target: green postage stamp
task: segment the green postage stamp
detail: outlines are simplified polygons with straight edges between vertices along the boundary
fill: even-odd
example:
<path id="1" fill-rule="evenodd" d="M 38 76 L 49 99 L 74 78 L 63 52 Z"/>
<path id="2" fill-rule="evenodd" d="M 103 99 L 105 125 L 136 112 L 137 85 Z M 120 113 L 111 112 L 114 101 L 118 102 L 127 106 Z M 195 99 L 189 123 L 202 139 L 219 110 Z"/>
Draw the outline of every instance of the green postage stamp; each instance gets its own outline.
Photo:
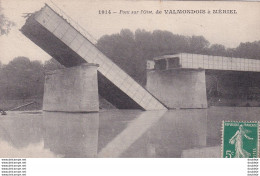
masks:
<path id="1" fill-rule="evenodd" d="M 259 157 L 259 122 L 251 122 L 231 121 L 223 121 L 222 136 L 222 157 L 225 158 L 255 158 Z"/>

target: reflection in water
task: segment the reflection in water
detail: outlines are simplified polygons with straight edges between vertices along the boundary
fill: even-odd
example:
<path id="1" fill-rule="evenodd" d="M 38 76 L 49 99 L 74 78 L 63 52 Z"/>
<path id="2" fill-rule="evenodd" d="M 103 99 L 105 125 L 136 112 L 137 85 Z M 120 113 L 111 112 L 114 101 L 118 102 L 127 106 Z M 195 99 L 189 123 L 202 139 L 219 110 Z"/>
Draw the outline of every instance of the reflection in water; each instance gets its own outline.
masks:
<path id="1" fill-rule="evenodd" d="M 98 157 L 118 157 L 131 145 L 139 138 L 153 125 L 160 119 L 165 112 L 166 111 L 147 111 L 142 113 L 134 120 L 119 134 L 105 147 L 99 152 Z"/>
<path id="2" fill-rule="evenodd" d="M 9 144 L 8 142 L 4 141 L 0 141 L 0 157 L 3 158 L 37 158 L 35 157 L 44 158 L 48 158 L 61 157 L 47 149 L 44 149 L 44 143 L 45 142 L 41 141 L 38 143 L 33 143 L 29 144 L 25 147 L 21 148 L 16 148 Z"/>
<path id="3" fill-rule="evenodd" d="M 137 118 L 144 112 L 140 110 L 110 110 L 108 111 L 104 111 L 99 113 L 99 127 L 98 146 L 98 153 L 106 146 L 107 146 L 109 142 L 113 139 L 125 129 L 128 125 L 130 123 Z"/>
<path id="4" fill-rule="evenodd" d="M 71 113 L 45 112 L 43 120 L 44 132 L 44 148 L 49 148 L 51 151 L 64 157 L 95 157 L 97 154 L 98 139 L 99 117 L 99 113 L 90 113 L 86 114 L 80 113 L 79 114 Z"/>
<path id="5" fill-rule="evenodd" d="M 19 114 L 18 118 L 17 113 L 9 112 L 7 116 L 1 116 L 0 122 L 0 157 L 3 158 L 16 157 L 20 158 L 35 157 L 56 157 L 56 155 L 48 150 L 43 149 L 43 140 L 42 133 L 43 135 L 42 126 L 42 116 L 38 116 L 25 114 Z"/>
<path id="6" fill-rule="evenodd" d="M 207 118 L 207 110 L 202 110 L 190 110 L 167 111 L 160 120 L 144 133 L 133 145 L 129 147 L 127 151 L 123 153 L 122 157 L 176 157 L 180 157 L 182 150 L 195 147 L 196 146 L 206 146 Z"/>
<path id="7" fill-rule="evenodd" d="M 40 116 L 38 117 L 31 115 L 20 114 L 18 118 L 17 115 L 12 112 L 10 113 L 9 111 L 8 115 L 4 116 L 0 116 L 1 117 L 0 130 L 0 141 L 4 141 L 8 143 L 14 147 L 19 149 L 27 146 L 32 143 L 38 143 L 43 140 L 42 139 L 42 117 Z"/>
<path id="8" fill-rule="evenodd" d="M 246 108 L 212 107 L 206 110 L 198 110 L 194 109 L 190 110 L 152 111 L 145 112 L 137 110 L 109 110 L 98 113 L 62 113 L 46 112 L 35 114 L 30 114 L 23 112 L 11 112 L 4 116 L 0 116 L 0 157 L 220 157 L 221 133 L 221 125 L 222 120 L 245 120 L 252 121 L 259 120 L 260 108 Z"/>
<path id="9" fill-rule="evenodd" d="M 185 150 L 182 151 L 182 157 L 185 158 L 220 158 L 221 156 L 221 146 L 216 146 L 212 147 L 204 147 L 191 149 Z"/>

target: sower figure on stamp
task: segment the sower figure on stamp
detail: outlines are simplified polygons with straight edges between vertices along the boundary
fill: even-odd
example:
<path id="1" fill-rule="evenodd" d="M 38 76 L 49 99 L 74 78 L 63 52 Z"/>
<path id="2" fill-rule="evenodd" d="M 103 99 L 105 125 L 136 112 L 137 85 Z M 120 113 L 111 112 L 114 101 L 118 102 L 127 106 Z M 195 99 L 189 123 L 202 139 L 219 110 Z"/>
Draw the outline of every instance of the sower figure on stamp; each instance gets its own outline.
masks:
<path id="1" fill-rule="evenodd" d="M 239 131 L 238 129 L 235 134 L 229 141 L 230 144 L 235 144 L 235 158 L 246 158 L 250 157 L 251 154 L 245 150 L 244 151 L 243 142 L 244 137 L 250 140 L 252 140 L 254 139 L 246 135 L 250 132 L 250 131 L 244 128 L 243 125 L 240 125 L 239 127 Z"/>

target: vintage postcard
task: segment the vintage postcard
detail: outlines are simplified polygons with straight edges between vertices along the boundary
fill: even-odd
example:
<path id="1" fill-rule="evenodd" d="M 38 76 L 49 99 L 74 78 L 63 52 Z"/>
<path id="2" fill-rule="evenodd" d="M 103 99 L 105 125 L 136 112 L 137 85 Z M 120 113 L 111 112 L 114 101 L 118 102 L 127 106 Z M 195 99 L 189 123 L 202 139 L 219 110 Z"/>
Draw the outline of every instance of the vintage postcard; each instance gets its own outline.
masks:
<path id="1" fill-rule="evenodd" d="M 260 88 L 260 2 L 210 1 L 117 1 L 63 0 L 0 0 L 0 21 L 0 158 L 163 158 L 221 158 L 238 157 L 251 158 L 259 157 L 259 140 Z M 220 132 L 223 124 L 223 134 Z"/>

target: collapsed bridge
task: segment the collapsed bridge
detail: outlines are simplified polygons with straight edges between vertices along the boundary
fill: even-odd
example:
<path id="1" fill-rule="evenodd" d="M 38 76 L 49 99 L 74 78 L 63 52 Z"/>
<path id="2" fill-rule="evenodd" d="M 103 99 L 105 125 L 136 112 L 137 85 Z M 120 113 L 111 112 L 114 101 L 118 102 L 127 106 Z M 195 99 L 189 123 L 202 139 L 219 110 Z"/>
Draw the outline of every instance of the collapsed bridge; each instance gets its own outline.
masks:
<path id="1" fill-rule="evenodd" d="M 99 65 L 98 72 L 98 93 L 117 108 L 124 109 L 160 110 L 167 108 L 164 105 L 150 93 L 133 79 L 118 66 L 102 53 L 98 50 L 89 37 L 84 34 L 76 25 L 72 25 L 68 20 L 64 18 L 64 14 L 61 14 L 46 4 L 43 8 L 29 16 L 21 30 L 22 33 L 60 63 L 66 67 L 72 67 L 81 65 L 85 63 L 94 63 Z"/>

